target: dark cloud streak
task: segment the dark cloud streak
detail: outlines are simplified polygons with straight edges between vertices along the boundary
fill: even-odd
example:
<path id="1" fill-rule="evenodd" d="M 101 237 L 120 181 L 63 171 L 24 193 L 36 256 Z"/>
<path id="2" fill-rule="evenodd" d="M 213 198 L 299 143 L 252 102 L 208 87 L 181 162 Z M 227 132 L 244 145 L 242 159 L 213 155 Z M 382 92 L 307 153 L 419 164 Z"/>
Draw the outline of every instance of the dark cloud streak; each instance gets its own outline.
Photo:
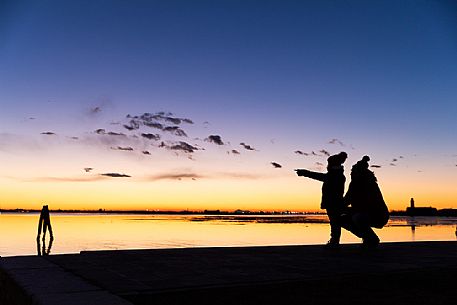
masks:
<path id="1" fill-rule="evenodd" d="M 276 162 L 271 162 L 271 165 L 275 168 L 282 168 L 282 165 Z"/>
<path id="2" fill-rule="evenodd" d="M 143 133 L 141 135 L 142 137 L 150 140 L 154 140 L 157 141 L 161 139 L 160 135 L 159 134 Z"/>
<path id="3" fill-rule="evenodd" d="M 221 136 L 217 135 L 209 135 L 205 140 L 205 141 L 216 144 L 217 145 L 224 145 L 224 141 L 223 143 Z"/>
<path id="4" fill-rule="evenodd" d="M 332 144 L 337 144 L 341 146 L 345 146 L 345 144 L 341 141 L 338 139 L 335 138 L 331 140 L 327 143 Z"/>
<path id="5" fill-rule="evenodd" d="M 304 152 L 300 150 L 297 150 L 293 153 L 306 156 L 309 156 L 309 153 Z"/>
<path id="6" fill-rule="evenodd" d="M 118 173 L 104 173 L 99 175 L 102 175 L 100 176 L 115 178 L 131 178 L 131 176 L 129 175 Z"/>
<path id="7" fill-rule="evenodd" d="M 253 146 L 247 144 L 243 142 L 241 142 L 240 145 L 241 146 L 247 150 L 253 151 L 257 150 L 256 149 L 252 147 Z"/>
<path id="8" fill-rule="evenodd" d="M 114 150 L 125 151 L 133 151 L 135 150 L 131 147 L 124 147 L 118 146 L 116 147 L 112 147 L 110 148 Z"/>
<path id="9" fill-rule="evenodd" d="M 322 150 L 319 150 L 319 152 L 326 156 L 330 156 L 330 153 L 324 149 L 320 149 Z"/>

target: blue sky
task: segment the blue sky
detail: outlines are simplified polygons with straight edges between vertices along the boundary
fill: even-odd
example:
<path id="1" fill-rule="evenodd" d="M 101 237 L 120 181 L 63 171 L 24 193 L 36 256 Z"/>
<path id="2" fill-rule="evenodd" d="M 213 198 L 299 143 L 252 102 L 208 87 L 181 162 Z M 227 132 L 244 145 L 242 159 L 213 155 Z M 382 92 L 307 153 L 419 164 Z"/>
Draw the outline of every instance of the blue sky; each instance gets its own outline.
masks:
<path id="1" fill-rule="evenodd" d="M 426 167 L 455 171 L 457 148 L 455 138 L 457 106 L 457 3 L 453 1 L 1 1 L 0 9 L 0 133 L 36 137 L 42 132 L 51 131 L 69 136 L 83 134 L 99 128 L 110 128 L 109 122 L 125 120 L 125 115 L 169 110 L 176 116 L 193 118 L 196 136 L 204 137 L 212 132 L 233 143 L 244 141 L 260 148 L 266 159 L 281 159 L 291 168 L 300 165 L 301 160 L 294 159 L 293 150 L 333 149 L 331 153 L 348 150 L 350 163 L 369 153 L 379 163 L 388 164 L 394 157 L 419 155 L 429 160 Z M 335 148 L 327 143 L 335 137 L 347 145 Z M 96 107 L 102 109 L 95 119 L 87 113 Z M 304 161 L 303 166 L 314 166 L 313 161 Z M 1 143 L 7 145 L 10 137 Z"/>

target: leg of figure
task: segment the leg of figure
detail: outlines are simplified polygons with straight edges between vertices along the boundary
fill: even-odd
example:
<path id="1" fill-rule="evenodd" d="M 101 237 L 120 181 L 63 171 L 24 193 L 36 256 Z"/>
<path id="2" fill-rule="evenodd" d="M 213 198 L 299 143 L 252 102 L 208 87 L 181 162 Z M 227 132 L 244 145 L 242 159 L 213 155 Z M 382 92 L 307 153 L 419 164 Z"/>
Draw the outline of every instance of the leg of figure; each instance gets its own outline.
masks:
<path id="1" fill-rule="evenodd" d="M 357 228 L 358 229 L 363 240 L 363 244 L 369 246 L 377 246 L 379 243 L 379 239 L 375 232 L 372 229 L 370 225 L 370 217 L 368 214 L 364 213 L 357 213 L 352 216 L 352 219 L 354 224 Z"/>
<path id="2" fill-rule="evenodd" d="M 356 236 L 360 238 L 363 238 L 362 233 L 359 229 L 354 223 L 352 219 L 352 215 L 349 213 L 348 213 L 340 216 L 340 223 L 341 227 L 349 231 Z"/>
<path id="3" fill-rule="evenodd" d="M 340 238 L 341 234 L 341 226 L 339 220 L 341 212 L 339 209 L 327 209 L 327 214 L 329 219 L 330 225 L 330 239 L 328 243 L 326 244 L 325 248 L 328 249 L 338 249 L 339 247 Z"/>
<path id="4" fill-rule="evenodd" d="M 328 216 L 329 218 L 331 231 L 329 243 L 337 245 L 339 244 L 341 235 L 341 225 L 339 220 L 340 216 L 338 212 L 336 213 L 329 213 Z"/>

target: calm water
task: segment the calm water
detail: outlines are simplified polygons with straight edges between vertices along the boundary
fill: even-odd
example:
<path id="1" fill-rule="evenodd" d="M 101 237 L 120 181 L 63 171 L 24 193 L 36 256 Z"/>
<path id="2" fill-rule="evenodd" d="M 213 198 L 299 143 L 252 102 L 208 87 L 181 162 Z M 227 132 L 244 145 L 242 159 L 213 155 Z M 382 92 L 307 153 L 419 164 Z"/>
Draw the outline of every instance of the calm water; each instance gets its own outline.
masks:
<path id="1" fill-rule="evenodd" d="M 226 216 L 222 217 L 214 216 L 139 215 L 63 214 L 52 213 L 51 218 L 55 239 L 52 244 L 51 253 L 77 253 L 83 250 L 101 250 L 190 247 L 221 246 L 293 245 L 310 244 L 323 244 L 329 239 L 329 227 L 326 216 L 315 215 L 303 216 Z M 440 240 L 456 240 L 456 233 L 457 218 L 435 217 L 392 217 L 388 225 L 381 230 L 376 230 L 382 241 L 389 242 L 399 241 Z M 37 254 L 38 249 L 42 251 L 43 244 L 37 245 L 36 237 L 39 214 L 28 214 L 2 213 L 0 217 L 0 256 L 26 255 Z M 342 243 L 357 243 L 361 241 L 343 229 Z M 44 251 L 48 250 L 50 240 L 46 240 Z"/>

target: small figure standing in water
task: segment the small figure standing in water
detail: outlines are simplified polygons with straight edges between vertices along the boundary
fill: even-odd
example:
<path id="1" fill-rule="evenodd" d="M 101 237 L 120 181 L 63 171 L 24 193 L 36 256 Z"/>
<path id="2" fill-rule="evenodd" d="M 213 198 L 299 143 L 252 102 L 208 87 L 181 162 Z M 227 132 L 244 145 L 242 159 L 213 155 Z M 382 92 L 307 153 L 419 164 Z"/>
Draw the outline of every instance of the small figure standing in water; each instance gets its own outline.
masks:
<path id="1" fill-rule="evenodd" d="M 39 240 L 42 230 L 43 232 L 43 240 L 45 240 L 47 229 L 49 229 L 50 236 L 50 240 L 54 240 L 53 233 L 50 218 L 50 214 L 49 212 L 48 205 L 44 205 L 41 211 L 39 220 L 37 240 Z"/>
<path id="2" fill-rule="evenodd" d="M 321 209 L 326 209 L 330 223 L 331 231 L 331 236 L 326 248 L 338 248 L 341 234 L 341 225 L 339 219 L 344 209 L 343 194 L 344 196 L 344 187 L 346 179 L 344 175 L 344 169 L 343 164 L 347 158 L 347 152 L 341 152 L 338 154 L 330 156 L 327 160 L 327 173 L 323 173 L 311 171 L 304 169 L 297 169 L 296 172 L 298 176 L 303 176 L 323 182 L 322 189 Z"/>

